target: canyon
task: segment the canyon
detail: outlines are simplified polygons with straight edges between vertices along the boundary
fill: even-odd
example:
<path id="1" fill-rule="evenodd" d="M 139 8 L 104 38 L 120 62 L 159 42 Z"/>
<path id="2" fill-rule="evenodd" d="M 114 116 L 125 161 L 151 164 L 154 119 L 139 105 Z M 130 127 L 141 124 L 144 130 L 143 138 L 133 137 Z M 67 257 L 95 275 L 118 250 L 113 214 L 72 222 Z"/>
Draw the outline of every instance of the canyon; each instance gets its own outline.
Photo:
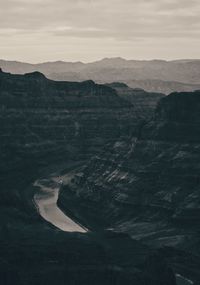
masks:
<path id="1" fill-rule="evenodd" d="M 116 285 L 120 284 L 155 285 L 198 284 L 200 280 L 199 269 L 200 262 L 198 220 L 199 212 L 199 181 L 200 135 L 199 131 L 200 115 L 200 91 L 175 93 L 165 96 L 161 93 L 147 92 L 140 89 L 131 88 L 124 83 L 98 84 L 91 80 L 80 82 L 53 81 L 38 71 L 24 74 L 11 74 L 0 70 L 0 116 L 1 154 L 0 167 L 1 179 L 0 238 L 1 242 L 0 269 L 0 280 L 6 285 L 76 284 L 81 285 Z M 52 205 L 58 219 L 68 217 L 73 228 L 68 230 L 56 223 L 56 226 L 45 217 Z M 39 203 L 37 208 L 34 201 Z M 62 183 L 58 186 L 60 179 Z"/>
<path id="2" fill-rule="evenodd" d="M 138 136 L 115 143 L 113 147 L 106 150 L 99 156 L 93 157 L 89 163 L 75 175 L 70 184 L 66 184 L 67 193 L 63 190 L 59 203 L 63 206 L 71 201 L 72 207 L 76 204 L 81 205 L 77 211 L 80 216 L 84 216 L 86 223 L 104 228 L 111 228 L 116 231 L 126 233 L 136 240 L 160 249 L 168 260 L 175 272 L 189 280 L 194 284 L 199 284 L 199 274 L 200 254 L 198 250 L 199 238 L 198 224 L 199 220 L 199 181 L 200 135 L 199 131 L 200 115 L 200 91 L 192 93 L 174 93 L 161 99 L 156 109 L 154 117 L 143 125 Z M 89 217 L 93 211 L 93 216 L 98 216 L 98 220 L 93 220 Z M 90 206 L 90 211 L 86 211 L 88 202 Z M 66 194 L 70 191 L 71 195 Z"/>

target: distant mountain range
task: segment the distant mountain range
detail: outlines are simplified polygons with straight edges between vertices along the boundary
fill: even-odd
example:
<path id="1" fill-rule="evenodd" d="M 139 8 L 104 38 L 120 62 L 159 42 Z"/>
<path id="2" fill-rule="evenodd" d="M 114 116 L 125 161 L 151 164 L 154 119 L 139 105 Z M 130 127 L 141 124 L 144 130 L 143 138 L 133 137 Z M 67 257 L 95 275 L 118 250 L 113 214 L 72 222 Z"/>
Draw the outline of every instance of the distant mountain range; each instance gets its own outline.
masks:
<path id="1" fill-rule="evenodd" d="M 104 58 L 102 60 L 90 63 L 74 62 L 65 62 L 61 61 L 53 62 L 48 62 L 37 64 L 32 64 L 14 61 L 0 60 L 0 67 L 6 72 L 21 74 L 37 71 L 44 73 L 48 78 L 61 81 L 82 81 L 91 79 L 98 83 L 103 83 L 122 82 L 127 84 L 133 88 L 141 88 L 147 91 L 156 92 L 160 92 L 168 94 L 174 91 L 191 91 L 200 89 L 200 59 L 192 60 L 177 60 L 173 61 L 155 60 L 146 61 L 132 60 L 128 60 L 121 58 Z"/>

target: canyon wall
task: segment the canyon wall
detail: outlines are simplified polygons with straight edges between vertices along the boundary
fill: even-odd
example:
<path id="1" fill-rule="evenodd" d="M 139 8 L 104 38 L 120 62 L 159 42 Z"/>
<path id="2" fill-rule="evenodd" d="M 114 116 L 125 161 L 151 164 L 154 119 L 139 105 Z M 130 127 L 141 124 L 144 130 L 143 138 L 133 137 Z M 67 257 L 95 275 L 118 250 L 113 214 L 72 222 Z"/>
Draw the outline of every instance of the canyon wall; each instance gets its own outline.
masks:
<path id="1" fill-rule="evenodd" d="M 2 185 L 15 184 L 18 179 L 20 183 L 31 177 L 30 173 L 37 176 L 37 170 L 42 167 L 45 167 L 52 163 L 71 161 L 79 161 L 84 160 L 101 150 L 107 144 L 113 143 L 119 136 L 129 136 L 135 131 L 135 127 L 138 122 L 134 118 L 133 105 L 120 98 L 114 90 L 106 86 L 96 84 L 92 81 L 88 81 L 80 83 L 68 82 L 55 82 L 48 79 L 42 74 L 38 72 L 22 75 L 14 75 L 0 71 L 0 109 L 1 163 L 0 161 L 1 181 Z M 13 181 L 7 177 L 11 177 L 11 173 L 13 173 Z"/>
<path id="2" fill-rule="evenodd" d="M 138 135 L 128 140 L 122 140 L 115 143 L 113 147 L 106 150 L 100 155 L 96 155 L 87 166 L 77 173 L 70 185 L 66 186 L 71 196 L 66 196 L 64 187 L 60 200 L 62 206 L 74 199 L 70 207 L 74 208 L 75 197 L 79 206 L 78 213 L 86 223 L 98 228 L 112 228 L 119 232 L 127 233 L 133 238 L 139 240 L 148 245 L 159 247 L 169 259 L 175 271 L 191 280 L 198 283 L 200 279 L 198 268 L 200 261 L 200 253 L 198 249 L 199 239 L 198 229 L 200 209 L 200 196 L 199 191 L 200 181 L 199 176 L 200 166 L 200 133 L 199 129 L 200 121 L 200 91 L 190 93 L 174 93 L 161 99 L 152 120 L 143 125 Z M 90 205 L 88 212 L 86 205 Z M 91 218 L 91 215 L 98 218 Z"/>
<path id="3" fill-rule="evenodd" d="M 136 284 L 171 285 L 176 285 L 174 273 L 162 256 L 157 251 L 133 239 L 125 233 L 116 233 L 112 231 L 102 231 L 100 226 L 98 233 L 95 227 L 90 227 L 90 232 L 84 234 L 63 232 L 53 226 L 42 219 L 37 211 L 33 199 L 35 191 L 33 184 L 34 180 L 59 170 L 62 175 L 74 168 L 81 168 L 94 154 L 99 155 L 110 146 L 116 143 L 120 145 L 120 140 L 130 140 L 133 136 L 137 136 L 144 121 L 144 116 L 139 116 L 135 113 L 133 104 L 118 96 L 115 90 L 109 87 L 96 84 L 92 81 L 88 81 L 80 83 L 68 82 L 55 82 L 48 79 L 42 74 L 38 72 L 22 75 L 13 75 L 0 71 L 0 134 L 1 138 L 0 143 L 0 207 L 0 283 L 7 285 L 40 285 L 44 284 L 55 285 L 69 284 L 106 285 Z M 72 216 L 81 222 L 75 211 Z M 65 203 L 65 212 L 68 207 Z M 86 206 L 90 206 L 89 200 Z M 94 214 L 91 209 L 90 215 Z"/>

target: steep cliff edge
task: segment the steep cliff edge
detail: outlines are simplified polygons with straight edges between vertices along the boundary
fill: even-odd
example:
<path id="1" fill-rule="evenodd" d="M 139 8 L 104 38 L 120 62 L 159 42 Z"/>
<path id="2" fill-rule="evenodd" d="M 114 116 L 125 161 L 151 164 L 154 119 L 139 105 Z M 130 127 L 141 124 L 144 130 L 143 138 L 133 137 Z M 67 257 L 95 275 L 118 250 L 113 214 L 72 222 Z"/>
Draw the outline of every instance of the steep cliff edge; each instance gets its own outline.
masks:
<path id="1" fill-rule="evenodd" d="M 198 267 L 200 263 L 200 253 L 198 249 L 200 240 L 198 227 L 200 214 L 200 195 L 199 191 L 200 181 L 199 176 L 200 166 L 200 134 L 199 130 L 200 118 L 200 91 L 191 93 L 174 93 L 162 99 L 157 108 L 153 120 L 143 126 L 139 135 L 129 140 L 123 140 L 117 143 L 102 154 L 93 158 L 87 166 L 75 176 L 68 188 L 68 193 L 77 199 L 80 206 L 78 211 L 80 216 L 87 222 L 102 228 L 110 227 L 129 234 L 134 238 L 142 241 L 147 244 L 159 247 L 164 247 L 163 251 L 165 256 L 170 256 L 172 265 L 177 272 L 198 283 L 200 279 Z M 66 202 L 70 200 L 69 195 L 63 190 L 60 202 L 64 206 Z M 90 207 L 90 212 L 86 210 L 86 200 Z M 91 212 L 98 219 L 91 218 Z"/>

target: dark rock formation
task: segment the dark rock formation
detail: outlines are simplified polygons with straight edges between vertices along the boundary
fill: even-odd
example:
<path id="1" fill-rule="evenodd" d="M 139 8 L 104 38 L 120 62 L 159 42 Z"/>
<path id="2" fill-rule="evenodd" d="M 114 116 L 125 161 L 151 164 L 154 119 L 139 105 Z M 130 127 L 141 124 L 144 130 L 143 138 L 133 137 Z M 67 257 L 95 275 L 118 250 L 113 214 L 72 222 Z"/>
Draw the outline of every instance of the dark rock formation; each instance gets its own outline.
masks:
<path id="1" fill-rule="evenodd" d="M 38 167 L 45 166 L 52 162 L 75 160 L 79 161 L 83 160 L 102 149 L 105 145 L 114 142 L 119 136 L 128 136 L 133 132 L 137 123 L 134 120 L 134 114 L 132 105 L 119 97 L 113 89 L 102 85 L 98 85 L 91 81 L 87 81 L 79 83 L 71 82 L 55 82 L 48 79 L 42 74 L 38 72 L 22 75 L 14 75 L 0 72 L 0 135 L 1 139 L 0 170 L 3 174 L 1 177 L 2 189 L 4 184 L 8 189 L 8 180 L 12 185 L 12 181 L 9 178 L 12 172 L 16 179 L 23 181 L 31 175 L 24 175 L 23 171 L 28 172 L 33 172 L 37 175 L 37 171 Z M 19 178 L 21 172 L 23 179 Z"/>
<path id="2" fill-rule="evenodd" d="M 124 83 L 116 82 L 113 83 L 109 84 L 106 85 L 116 90 L 119 96 L 125 99 L 130 102 L 134 105 L 134 110 L 138 117 L 142 117 L 146 121 L 150 119 L 151 119 L 154 114 L 154 112 L 160 99 L 166 95 L 159 93 L 151 93 L 139 88 L 133 89 Z"/>
<path id="3" fill-rule="evenodd" d="M 200 280 L 199 270 L 200 258 L 199 244 L 200 240 L 199 232 L 200 204 L 200 196 L 199 192 L 200 182 L 199 176 L 200 166 L 200 133 L 199 129 L 200 121 L 200 92 L 192 93 L 175 93 L 161 99 L 154 116 L 153 120 L 144 125 L 138 137 L 116 143 L 113 148 L 107 149 L 104 153 L 93 158 L 83 171 L 78 173 L 68 187 L 69 195 L 63 190 L 60 202 L 62 207 L 68 203 L 74 209 L 78 202 L 79 208 L 76 213 L 87 223 L 100 228 L 113 228 L 118 231 L 130 234 L 133 238 L 149 245 L 164 248 L 160 251 L 169 259 L 172 266 L 177 273 L 198 284 Z M 88 211 L 86 205 L 90 205 Z"/>
<path id="4" fill-rule="evenodd" d="M 74 284 L 81 285 L 111 285 L 130 284 L 141 285 L 145 284 L 164 285 L 175 285 L 174 275 L 162 256 L 158 256 L 157 250 L 131 239 L 129 235 L 107 231 L 103 231 L 99 226 L 99 231 L 95 233 L 95 227 L 90 227 L 92 231 L 86 234 L 61 232 L 40 218 L 33 203 L 34 189 L 31 185 L 34 180 L 46 172 L 55 171 L 62 169 L 64 173 L 70 170 L 70 167 L 80 168 L 84 161 L 94 154 L 101 153 L 103 149 L 119 140 L 127 140 L 138 133 L 141 118 L 135 114 L 133 105 L 118 96 L 116 91 L 106 86 L 98 85 L 91 81 L 87 81 L 79 83 L 71 82 L 55 82 L 48 79 L 42 74 L 38 72 L 23 75 L 13 75 L 0 71 L 0 78 L 0 134 L 1 138 L 0 177 L 1 188 L 0 211 L 0 283 L 6 285 L 41 285 L 45 284 L 54 285 Z"/>
<path id="5" fill-rule="evenodd" d="M 14 232 L 10 231 L 10 236 L 8 236 L 6 241 L 0 237 L 1 244 L 0 275 L 0 283 L 7 285 L 12 285 L 13 283 L 17 285 L 40 285 L 44 284 L 57 285 L 74 284 L 81 285 L 85 284 L 92 285 L 119 285 L 123 284 L 132 285 L 132 284 L 139 285 L 147 284 L 158 285 L 176 285 L 173 272 L 170 269 L 161 256 L 151 250 L 146 246 L 142 245 L 138 242 L 131 240 L 128 236 L 115 233 L 106 233 L 101 235 L 89 234 L 63 233 L 58 231 L 45 229 L 31 224 L 28 228 L 27 226 L 20 230 L 16 227 Z"/>

